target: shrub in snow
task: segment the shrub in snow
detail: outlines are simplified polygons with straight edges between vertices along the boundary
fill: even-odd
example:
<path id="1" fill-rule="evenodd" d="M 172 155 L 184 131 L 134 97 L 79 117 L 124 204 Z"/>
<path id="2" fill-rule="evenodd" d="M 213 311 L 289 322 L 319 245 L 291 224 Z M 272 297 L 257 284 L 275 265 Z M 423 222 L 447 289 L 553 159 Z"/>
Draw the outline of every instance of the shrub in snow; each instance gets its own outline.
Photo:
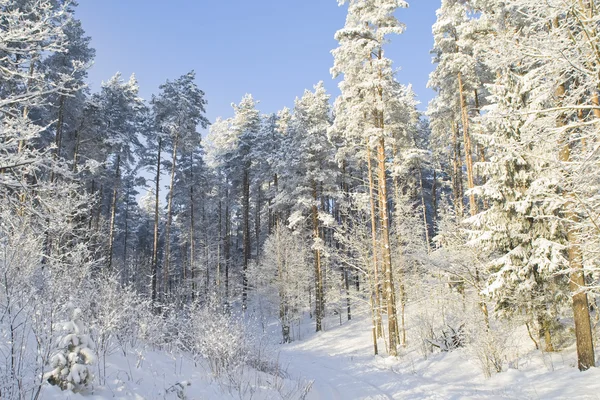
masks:
<path id="1" fill-rule="evenodd" d="M 95 362 L 95 357 L 93 351 L 94 344 L 87 334 L 85 327 L 81 320 L 81 310 L 70 303 L 66 306 L 70 310 L 71 316 L 71 320 L 58 324 L 61 333 L 57 340 L 57 348 L 49 361 L 52 369 L 43 376 L 50 384 L 58 386 L 63 390 L 71 390 L 75 392 L 81 391 L 90 385 L 93 381 L 94 377 L 91 371 L 91 365 Z"/>
<path id="2" fill-rule="evenodd" d="M 441 334 L 433 340 L 428 340 L 431 345 L 438 348 L 443 352 L 448 352 L 454 350 L 458 348 L 464 347 L 465 343 L 464 323 L 456 329 L 450 326 L 443 330 Z"/>
<path id="3" fill-rule="evenodd" d="M 469 354 L 478 360 L 481 370 L 486 378 L 490 377 L 495 373 L 502 373 L 509 360 L 514 360 L 519 350 L 517 345 L 518 340 L 515 334 L 518 325 L 518 321 L 512 320 L 491 320 L 489 329 L 482 320 L 467 321 L 466 331 L 469 338 L 469 342 L 466 347 Z"/>
<path id="4" fill-rule="evenodd" d="M 175 393 L 179 399 L 184 400 L 188 399 L 186 392 L 186 388 L 187 386 L 191 386 L 191 383 L 187 381 L 183 381 L 177 383 L 170 387 L 166 390 L 166 393 Z"/>
<path id="5" fill-rule="evenodd" d="M 108 274 L 98 277 L 95 282 L 96 290 L 90 292 L 90 301 L 91 314 L 89 319 L 92 336 L 98 358 L 97 362 L 98 368 L 97 378 L 100 385 L 104 385 L 106 378 L 106 367 L 107 357 L 120 349 L 125 355 L 129 349 L 135 347 L 141 334 L 141 322 L 148 318 L 144 315 L 149 314 L 151 305 L 149 299 L 145 299 L 129 287 L 122 287 L 116 275 Z M 157 319 L 154 314 L 152 318 Z"/>
<path id="6" fill-rule="evenodd" d="M 231 316 L 210 308 L 210 307 L 196 309 L 194 313 L 194 330 L 196 334 L 194 338 L 194 352 L 204 358 L 208 361 L 212 373 L 216 376 L 220 376 L 222 372 L 234 369 L 239 366 L 246 364 L 249 353 L 249 349 L 244 327 L 241 323 Z"/>

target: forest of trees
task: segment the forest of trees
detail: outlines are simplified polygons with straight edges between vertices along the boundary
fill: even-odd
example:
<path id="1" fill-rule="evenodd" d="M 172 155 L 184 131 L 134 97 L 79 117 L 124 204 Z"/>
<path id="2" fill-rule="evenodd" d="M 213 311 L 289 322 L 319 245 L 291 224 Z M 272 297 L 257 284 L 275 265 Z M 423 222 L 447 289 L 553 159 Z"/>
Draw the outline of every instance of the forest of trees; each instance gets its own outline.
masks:
<path id="1" fill-rule="evenodd" d="M 600 135 L 600 17 L 597 0 L 442 0 L 433 29 L 435 69 L 428 83 L 437 93 L 423 114 L 411 86 L 396 81 L 396 66 L 385 55 L 387 42 L 403 32 L 402 0 L 338 0 L 349 8 L 345 25 L 336 33 L 331 74 L 340 78 L 340 96 L 332 98 L 321 81 L 276 114 L 261 114 L 258 100 L 248 94 L 232 106 L 233 117 L 209 121 L 205 115 L 209 98 L 195 85 L 195 72 L 168 79 L 148 102 L 140 98 L 136 78 L 114 74 L 93 94 L 85 83 L 95 52 L 75 13 L 76 3 L 62 0 L 0 0 L 0 398 L 36 397 L 45 379 L 68 390 L 88 383 L 85 367 L 67 366 L 81 377 L 60 375 L 66 361 L 57 355 L 57 321 L 68 320 L 75 333 L 92 336 L 98 363 L 114 343 L 139 339 L 157 346 L 175 341 L 190 349 L 194 315 L 204 308 L 223 316 L 260 307 L 280 323 L 282 343 L 296 340 L 299 320 L 310 315 L 316 331 L 326 329 L 329 316 L 349 320 L 359 313 L 372 319 L 373 352 L 399 356 L 410 341 L 423 343 L 424 354 L 470 341 L 478 344 L 480 359 L 489 374 L 503 371 L 502 338 L 508 328 L 526 327 L 534 346 L 550 353 L 576 342 L 579 370 L 594 367 L 600 289 Z M 79 339 L 80 364 L 92 356 Z M 420 321 L 420 329 L 407 332 L 407 320 Z"/>

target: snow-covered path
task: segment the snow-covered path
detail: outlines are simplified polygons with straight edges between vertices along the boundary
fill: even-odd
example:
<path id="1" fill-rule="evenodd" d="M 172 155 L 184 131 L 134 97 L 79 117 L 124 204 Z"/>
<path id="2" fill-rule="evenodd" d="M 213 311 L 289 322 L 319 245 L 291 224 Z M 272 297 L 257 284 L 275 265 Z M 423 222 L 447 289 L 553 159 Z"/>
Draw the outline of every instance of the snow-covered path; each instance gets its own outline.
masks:
<path id="1" fill-rule="evenodd" d="M 313 388 L 306 399 L 310 400 L 363 399 L 382 400 L 391 399 L 416 400 L 425 399 L 438 400 L 461 399 L 600 399 L 600 370 L 596 368 L 582 374 L 568 362 L 570 355 L 555 353 L 554 360 L 543 361 L 537 353 L 523 361 L 528 364 L 518 370 L 511 370 L 495 375 L 490 379 L 485 379 L 477 364 L 461 351 L 433 355 L 428 361 L 414 353 L 403 354 L 397 359 L 379 356 L 373 357 L 367 320 L 349 323 L 309 337 L 305 340 L 282 346 L 279 357 L 282 365 L 292 377 L 302 377 L 313 382 Z"/>
<path id="2" fill-rule="evenodd" d="M 281 360 L 288 365 L 288 373 L 297 376 L 304 376 L 313 381 L 313 387 L 307 399 L 312 400 L 344 400 L 353 398 L 385 400 L 394 398 L 384 388 L 374 383 L 388 375 L 379 372 L 377 377 L 369 375 L 369 371 L 365 370 L 365 365 L 355 365 L 340 362 L 339 357 L 319 354 L 312 352 L 300 352 L 287 354 L 284 350 Z M 396 379 L 396 377 L 388 376 L 388 378 Z"/>
<path id="3" fill-rule="evenodd" d="M 312 400 L 344 399 L 369 399 L 378 400 L 414 398 L 425 399 L 444 399 L 436 390 L 431 391 L 416 387 L 416 377 L 395 372 L 392 365 L 387 363 L 394 360 L 372 356 L 372 346 L 367 327 L 360 323 L 352 323 L 315 335 L 306 340 L 282 347 L 280 358 L 282 365 L 290 375 L 297 377 L 301 376 L 313 381 L 313 387 L 307 399 Z"/>
<path id="4" fill-rule="evenodd" d="M 307 398 L 309 400 L 331 400 L 367 399 L 376 400 L 399 399 L 436 399 L 465 398 L 452 396 L 450 392 L 473 395 L 473 391 L 465 387 L 458 387 L 448 382 L 444 388 L 442 383 L 412 374 L 398 371 L 394 367 L 395 360 L 372 356 L 372 350 L 368 335 L 361 334 L 362 324 L 359 323 L 341 327 L 316 335 L 305 341 L 283 347 L 280 354 L 280 360 L 291 376 L 302 377 L 313 381 L 313 387 Z M 500 397 L 478 396 L 478 398 L 502 398 Z"/>

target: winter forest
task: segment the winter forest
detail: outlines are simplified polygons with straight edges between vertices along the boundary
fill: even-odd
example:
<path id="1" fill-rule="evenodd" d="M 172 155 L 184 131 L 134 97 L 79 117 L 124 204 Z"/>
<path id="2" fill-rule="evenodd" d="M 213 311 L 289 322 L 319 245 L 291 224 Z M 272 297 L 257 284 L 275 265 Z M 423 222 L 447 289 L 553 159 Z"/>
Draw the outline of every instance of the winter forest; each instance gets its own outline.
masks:
<path id="1" fill-rule="evenodd" d="M 194 68 L 182 76 L 167 77 L 151 99 L 141 99 L 137 79 L 116 73 L 93 91 L 86 80 L 96 53 L 77 14 L 77 3 L 67 0 L 0 0 L 0 399 L 503 399 L 596 398 L 600 389 L 596 349 L 600 343 L 600 0 L 441 0 L 432 31 L 432 72 L 428 83 L 436 97 L 420 109 L 411 83 L 398 80 L 399 61 L 387 58 L 386 49 L 411 23 L 403 19 L 404 0 L 337 0 L 348 16 L 336 34 L 328 79 L 339 79 L 339 93 L 328 93 L 322 81 L 298 94 L 292 106 L 271 114 L 261 113 L 259 100 L 248 94 L 234 101 L 230 115 L 211 120 L 206 115 L 211 99 L 198 85 Z"/>

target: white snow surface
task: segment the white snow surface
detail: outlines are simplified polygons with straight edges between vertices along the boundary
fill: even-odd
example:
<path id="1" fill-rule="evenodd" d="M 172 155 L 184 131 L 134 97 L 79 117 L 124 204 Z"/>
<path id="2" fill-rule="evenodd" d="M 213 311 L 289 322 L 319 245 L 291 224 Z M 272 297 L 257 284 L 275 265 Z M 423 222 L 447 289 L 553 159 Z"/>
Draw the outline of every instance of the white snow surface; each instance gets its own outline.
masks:
<path id="1" fill-rule="evenodd" d="M 533 350 L 533 344 L 524 341 L 524 347 L 531 347 L 518 358 L 518 364 L 488 379 L 484 377 L 475 359 L 464 349 L 446 353 L 436 353 L 426 359 L 416 350 L 402 351 L 397 359 L 383 355 L 373 357 L 369 318 L 361 318 L 336 327 L 332 319 L 327 331 L 316 334 L 304 335 L 303 340 L 286 345 L 274 345 L 279 353 L 278 360 L 285 373 L 285 379 L 247 369 L 242 372 L 246 377 L 241 385 L 212 377 L 209 370 L 185 355 L 175 355 L 149 351 L 144 353 L 134 352 L 125 357 L 122 353 L 110 356 L 107 368 L 107 383 L 101 386 L 97 382 L 91 392 L 74 394 L 47 385 L 43 388 L 41 399 L 91 399 L 95 400 L 114 399 L 266 399 L 299 398 L 297 391 L 293 397 L 282 397 L 281 393 L 293 393 L 295 385 L 312 381 L 312 388 L 306 400 L 400 399 L 600 399 L 600 371 L 597 367 L 583 373 L 577 370 L 575 350 L 571 348 L 566 351 L 551 354 Z M 288 390 L 275 391 L 279 379 Z M 385 353 L 384 342 L 380 341 L 381 348 Z M 310 325 L 301 327 L 308 330 Z"/>
<path id="2" fill-rule="evenodd" d="M 283 347 L 280 354 L 280 361 L 289 363 L 288 371 L 315 381 L 307 399 L 438 399 L 442 400 L 457 399 L 600 399 L 600 369 L 594 368 L 584 373 L 577 371 L 575 350 L 553 354 L 534 351 L 521 357 L 518 369 L 511 369 L 486 379 L 476 363 L 464 350 L 434 354 L 426 360 L 416 352 L 401 353 L 397 359 L 385 356 L 373 356 L 369 322 L 364 320 L 348 322 L 342 326 L 313 336 L 307 340 Z"/>

